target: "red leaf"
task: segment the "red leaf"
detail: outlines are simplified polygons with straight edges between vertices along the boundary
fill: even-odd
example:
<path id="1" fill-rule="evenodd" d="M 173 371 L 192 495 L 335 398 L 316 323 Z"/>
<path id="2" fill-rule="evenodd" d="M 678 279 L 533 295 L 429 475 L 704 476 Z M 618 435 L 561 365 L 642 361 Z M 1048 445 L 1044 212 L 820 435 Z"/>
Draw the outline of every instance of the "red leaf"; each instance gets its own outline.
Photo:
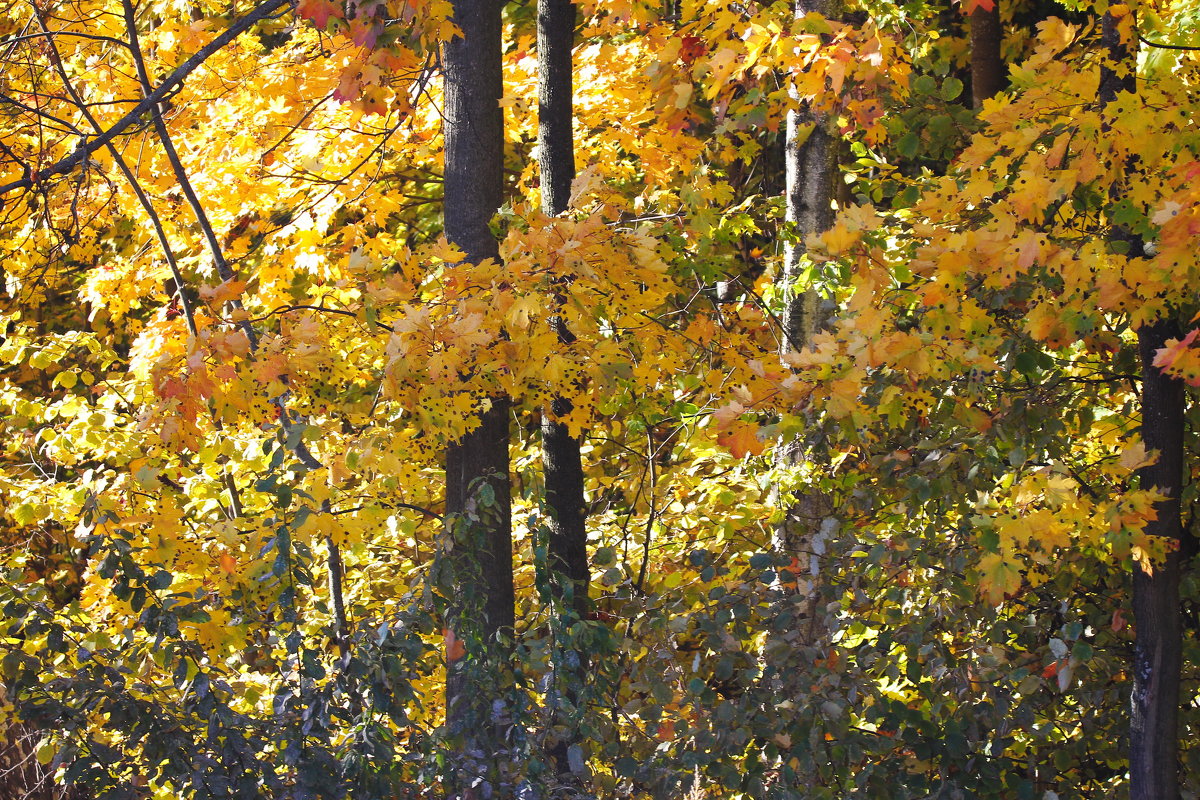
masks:
<path id="1" fill-rule="evenodd" d="M 691 64 L 698 58 L 704 55 L 706 51 L 706 47 L 703 41 L 700 37 L 688 35 L 682 37 L 679 55 L 680 59 L 686 64 Z"/>
<path id="2" fill-rule="evenodd" d="M 972 15 L 976 9 L 986 12 L 992 12 L 996 7 L 996 0 L 963 0 L 962 5 L 964 13 L 968 16 Z"/>
<path id="3" fill-rule="evenodd" d="M 303 18 L 310 20 L 318 29 L 325 29 L 330 18 L 342 18 L 342 10 L 330 0 L 299 0 L 296 9 L 298 14 Z"/>

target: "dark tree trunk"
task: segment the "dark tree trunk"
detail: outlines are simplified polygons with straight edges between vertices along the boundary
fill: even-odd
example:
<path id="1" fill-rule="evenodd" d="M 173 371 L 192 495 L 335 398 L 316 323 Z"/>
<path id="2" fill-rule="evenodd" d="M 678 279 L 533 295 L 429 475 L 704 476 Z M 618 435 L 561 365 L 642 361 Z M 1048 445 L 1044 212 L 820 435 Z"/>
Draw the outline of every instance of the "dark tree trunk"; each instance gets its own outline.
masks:
<path id="1" fill-rule="evenodd" d="M 1181 336 L 1178 324 L 1162 320 L 1137 331 L 1142 368 L 1142 436 L 1146 449 L 1159 451 L 1157 462 L 1139 471 L 1142 489 L 1155 489 L 1168 498 L 1157 505 L 1158 518 L 1147 524 L 1146 533 L 1170 539 L 1173 548 L 1162 563 L 1155 564 L 1152 574 L 1135 565 L 1133 585 L 1133 611 L 1135 623 L 1135 643 L 1130 718 L 1130 787 L 1132 800 L 1175 800 L 1180 797 L 1178 781 L 1178 726 L 1182 648 L 1182 626 L 1179 595 L 1181 559 L 1178 547 L 1182 536 L 1181 513 L 1185 393 L 1182 381 L 1165 375 L 1153 363 L 1156 350 L 1165 346 L 1168 339 Z"/>
<path id="2" fill-rule="evenodd" d="M 568 0 L 540 0 L 538 10 L 539 86 L 539 160 L 543 211 L 552 217 L 567 209 L 574 176 L 572 53 L 577 6 Z M 571 412 L 571 403 L 565 398 L 555 398 L 542 425 L 547 502 L 550 514 L 549 566 L 559 577 L 551 582 L 557 600 L 570 595 L 574 609 L 581 615 L 586 612 L 588 577 L 582 467 L 579 442 L 557 418 Z M 561 316 L 554 316 L 551 320 L 561 343 L 568 344 L 574 339 Z"/>
<path id="3" fill-rule="evenodd" d="M 447 672 L 447 722 L 451 735 L 464 738 L 464 751 L 481 750 L 488 758 L 500 755 L 492 703 L 496 696 L 498 670 L 488 669 L 505 653 L 501 643 L 515 623 L 511 542 L 509 458 L 509 403 L 506 397 L 480 398 L 479 426 L 446 449 L 446 513 L 455 545 L 449 555 L 454 595 L 447 626 L 470 650 L 468 657 L 451 659 Z M 499 101 L 502 95 L 501 0 L 453 0 L 453 20 L 464 35 L 444 44 L 443 58 L 445 89 L 445 235 L 473 262 L 498 257 L 498 245 L 488 225 L 502 202 L 503 122 Z"/>
<path id="4" fill-rule="evenodd" d="M 589 577 L 586 544 L 584 481 L 579 441 L 559 419 L 572 411 L 569 399 L 557 396 L 542 421 L 543 456 L 547 504 L 549 515 L 548 563 L 552 596 L 559 606 L 567 602 L 578 618 L 583 618 L 587 611 Z M 569 0 L 539 0 L 537 37 L 539 65 L 539 162 L 543 212 L 552 217 L 566 211 L 575 174 L 573 138 L 573 82 L 572 55 L 577 7 Z M 575 706 L 587 671 L 587 655 L 565 641 L 557 650 L 555 669 L 558 697 Z M 569 722 L 554 712 L 551 724 L 569 729 L 549 747 L 557 771 L 564 782 L 578 782 L 570 767 L 569 748 L 580 740 Z M 574 338 L 562 317 L 556 314 L 550 319 L 561 343 L 569 345 Z M 556 300 L 560 306 L 564 299 L 559 295 Z"/>
<path id="5" fill-rule="evenodd" d="M 999 11 L 999 0 L 995 0 L 992 8 L 988 10 L 978 6 L 973 10 L 969 18 L 971 59 L 972 97 L 974 109 L 981 108 L 985 100 L 993 97 L 1004 89 L 1006 81 L 1006 68 L 1001 56 L 1003 32 Z"/>
<path id="6" fill-rule="evenodd" d="M 1156 462 L 1139 471 L 1141 489 L 1155 489 L 1166 498 L 1156 506 L 1157 518 L 1146 525 L 1146 533 L 1167 539 L 1171 549 L 1162 563 L 1156 563 L 1150 573 L 1135 564 L 1133 580 L 1133 610 L 1135 622 L 1135 641 L 1130 714 L 1130 797 L 1134 800 L 1177 800 L 1180 796 L 1178 776 L 1178 727 L 1182 649 L 1182 634 L 1179 589 L 1180 583 L 1182 530 L 1181 509 L 1185 397 L 1184 384 L 1153 365 L 1156 351 L 1181 333 L 1176 320 L 1164 319 L 1141 327 L 1137 333 L 1142 372 L 1141 433 L 1145 449 L 1159 452 Z M 1107 63 L 1102 64 L 1099 97 L 1103 106 L 1114 102 L 1120 93 L 1136 91 L 1136 49 L 1121 37 L 1117 20 L 1109 12 L 1103 19 L 1102 42 Z M 1122 244 L 1132 258 L 1144 255 L 1144 245 L 1139 236 L 1115 226 L 1109 238 Z M 1114 200 L 1124 194 L 1121 186 L 1115 184 L 1110 193 Z"/>
<path id="7" fill-rule="evenodd" d="M 568 208 L 571 186 L 575 176 L 573 137 L 573 78 L 572 55 L 577 9 L 572 0 L 539 0 L 537 33 L 539 89 L 539 121 L 538 140 L 540 177 L 543 211 L 549 215 L 559 215 Z"/>

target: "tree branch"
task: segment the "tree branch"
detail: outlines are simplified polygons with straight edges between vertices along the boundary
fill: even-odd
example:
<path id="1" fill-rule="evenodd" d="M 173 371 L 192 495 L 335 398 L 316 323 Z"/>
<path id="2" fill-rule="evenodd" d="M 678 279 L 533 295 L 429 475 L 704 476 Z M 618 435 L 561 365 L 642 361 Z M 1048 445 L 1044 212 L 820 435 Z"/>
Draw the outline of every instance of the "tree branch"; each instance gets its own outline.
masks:
<path id="1" fill-rule="evenodd" d="M 1200 46 L 1187 46 L 1156 42 L 1148 40 L 1138 33 L 1137 38 L 1141 43 L 1154 48 L 1182 51 L 1200 51 Z"/>
<path id="2" fill-rule="evenodd" d="M 191 183 L 186 170 L 174 147 L 159 104 L 155 103 L 148 108 L 157 133 L 180 188 L 202 231 L 219 276 L 224 281 L 231 281 L 236 276 L 226 259 L 211 223 Z M 128 34 L 128 42 L 139 79 L 148 100 L 153 94 L 137 31 L 135 11 L 131 0 L 121 0 Z M 296 439 L 295 452 L 300 461 L 309 469 L 318 469 L 323 465 L 315 458 L 301 439 Z M 284 400 L 286 395 L 269 400 L 277 410 L 280 424 L 285 432 L 291 429 L 293 422 Z M 244 319 L 239 325 L 247 337 L 251 353 L 257 349 L 258 340 L 252 325 Z M 241 308 L 240 302 L 235 300 L 231 303 L 237 308 Z"/>
<path id="3" fill-rule="evenodd" d="M 44 170 L 0 186 L 0 197 L 15 190 L 32 188 L 35 184 L 50 177 L 67 173 L 86 161 L 89 155 L 112 141 L 149 111 L 176 91 L 187 77 L 210 57 L 257 23 L 267 18 L 282 6 L 291 4 L 292 0 L 264 0 L 248 14 L 235 22 L 224 32 L 199 50 L 168 75 L 157 88 L 152 91 L 128 113 L 106 131 L 92 140 L 82 143 L 69 155 Z"/>

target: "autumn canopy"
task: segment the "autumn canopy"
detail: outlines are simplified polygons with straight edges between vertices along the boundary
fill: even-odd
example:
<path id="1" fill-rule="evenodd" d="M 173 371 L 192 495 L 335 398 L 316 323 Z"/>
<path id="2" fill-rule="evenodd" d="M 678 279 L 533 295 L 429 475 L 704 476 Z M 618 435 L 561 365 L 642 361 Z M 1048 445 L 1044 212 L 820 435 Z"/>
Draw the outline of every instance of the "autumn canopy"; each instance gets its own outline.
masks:
<path id="1" fill-rule="evenodd" d="M 974 0 L 513 0 L 0 0 L 0 799 L 99 798 L 779 798 L 1194 798 L 1200 795 L 1200 603 L 1195 484 L 1200 354 L 1200 13 L 1190 1 Z"/>

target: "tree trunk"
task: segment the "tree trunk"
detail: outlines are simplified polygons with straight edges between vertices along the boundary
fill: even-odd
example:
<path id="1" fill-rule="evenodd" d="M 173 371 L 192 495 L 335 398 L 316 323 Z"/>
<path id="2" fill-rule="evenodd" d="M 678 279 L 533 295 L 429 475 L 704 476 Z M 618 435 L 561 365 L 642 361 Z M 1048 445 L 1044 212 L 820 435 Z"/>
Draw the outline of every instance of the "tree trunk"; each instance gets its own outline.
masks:
<path id="1" fill-rule="evenodd" d="M 538 148 L 543 211 L 550 216 L 565 212 L 568 206 L 572 182 L 575 176 L 573 137 L 573 78 L 572 55 L 577 8 L 572 0 L 539 0 L 537 24 L 539 111 Z"/>
<path id="2" fill-rule="evenodd" d="M 499 757 L 499 718 L 493 705 L 498 687 L 496 663 L 505 651 L 502 642 L 514 625 L 514 611 L 509 464 L 509 403 L 506 397 L 480 397 L 479 426 L 446 449 L 446 515 L 454 545 L 448 557 L 454 584 L 447 629 L 468 648 L 468 657 L 455 658 L 454 645 L 448 646 L 447 693 L 447 725 L 451 736 L 462 737 L 465 752 L 483 753 L 484 758 Z M 500 0 L 453 0 L 453 18 L 463 35 L 443 44 L 445 95 L 445 233 L 472 263 L 498 257 L 498 244 L 488 225 L 502 202 L 503 132 Z"/>
<path id="3" fill-rule="evenodd" d="M 820 309 L 820 299 L 812 286 L 798 286 L 796 282 L 805 265 L 804 237 L 828 230 L 834 222 L 839 144 L 832 118 L 805 105 L 788 113 L 785 144 L 786 182 L 786 220 L 794 225 L 795 240 L 786 246 L 784 269 L 781 277 L 788 300 L 783 314 L 781 353 L 809 347 L 815 334 L 827 324 L 828 312 Z M 813 540 L 833 533 L 824 522 L 831 514 L 828 498 L 815 490 L 803 492 L 790 507 L 774 534 L 774 548 L 785 556 L 797 558 L 799 562 L 797 582 L 804 607 L 799 612 L 808 618 L 810 627 L 815 624 L 812 603 L 815 583 L 820 569 L 816 553 L 822 548 Z M 783 443 L 780 452 L 781 463 L 796 464 L 807 458 L 821 458 L 819 437 L 810 432 L 803 437 Z M 841 12 L 839 0 L 796 0 L 795 15 L 798 19 L 810 13 L 819 13 L 831 19 Z M 814 630 L 809 638 L 819 638 Z"/>
<path id="4" fill-rule="evenodd" d="M 1178 777 L 1178 726 L 1182 648 L 1182 633 L 1179 595 L 1182 529 L 1181 510 L 1185 397 L 1184 384 L 1153 365 L 1156 351 L 1181 334 L 1177 320 L 1165 319 L 1141 327 L 1137 333 L 1142 372 L 1141 433 L 1145 449 L 1159 452 L 1156 462 L 1139 470 L 1141 489 L 1155 489 L 1167 498 L 1156 505 L 1157 518 L 1146 525 L 1146 534 L 1166 538 L 1171 548 L 1163 562 L 1154 564 L 1152 573 L 1135 564 L 1133 580 L 1133 610 L 1135 622 L 1135 641 L 1130 714 L 1130 795 L 1133 800 L 1177 800 L 1180 796 Z M 1103 20 L 1102 41 L 1107 61 L 1102 65 L 1099 96 L 1102 106 L 1112 104 L 1120 93 L 1136 91 L 1136 50 L 1119 32 L 1118 19 L 1107 13 Z M 1124 245 L 1130 257 L 1144 256 L 1144 244 L 1138 235 L 1115 225 L 1109 238 Z M 1109 195 L 1115 200 L 1123 194 L 1122 186 L 1114 184 Z"/>
<path id="5" fill-rule="evenodd" d="M 795 282 L 802 269 L 805 252 L 803 240 L 806 235 L 822 232 L 832 227 L 835 215 L 833 207 L 836 191 L 838 141 L 835 132 L 833 119 L 827 114 L 817 112 L 805 106 L 789 112 L 787 120 L 785 145 L 786 192 L 786 220 L 794 224 L 797 241 L 787 244 L 782 279 L 789 299 L 784 312 L 782 353 L 810 345 L 813 335 L 822 327 L 818 316 L 818 296 L 810 287 L 796 287 Z M 809 13 L 819 13 L 831 19 L 840 9 L 838 0 L 796 0 L 795 17 L 801 18 Z"/>
<path id="6" fill-rule="evenodd" d="M 549 523 L 548 562 L 551 593 L 559 608 L 568 603 L 576 618 L 582 619 L 587 611 L 589 578 L 586 545 L 584 481 L 579 441 L 559 419 L 573 410 L 569 398 L 555 397 L 542 421 L 543 459 Z M 539 115 L 538 148 L 543 213 L 553 217 L 567 210 L 575 172 L 573 138 L 573 81 L 572 54 L 577 8 L 571 0 L 539 0 L 537 36 L 539 67 Z M 549 746 L 560 779 L 567 784 L 579 782 L 570 767 L 569 748 L 581 738 L 553 707 L 559 697 L 575 707 L 586 676 L 587 657 L 568 641 L 555 648 L 555 683 L 560 695 L 547 698 L 552 708 L 551 725 L 568 727 L 568 732 Z M 561 315 L 553 315 L 550 321 L 561 343 L 570 344 L 574 339 Z M 558 293 L 555 304 L 561 306 L 564 298 Z"/>
<path id="7" fill-rule="evenodd" d="M 991 9 L 986 11 L 982 6 L 975 6 L 969 18 L 971 58 L 972 96 L 974 109 L 981 108 L 985 100 L 990 99 L 1004 89 L 1006 81 L 1006 68 L 1001 56 L 1003 32 L 999 11 L 999 0 L 995 0 Z"/>
<path id="8" fill-rule="evenodd" d="M 575 174 L 572 123 L 572 50 L 577 7 L 568 0 L 540 0 L 538 11 L 539 83 L 539 160 L 543 211 L 552 217 L 566 211 Z M 571 436 L 566 425 L 554 420 L 570 412 L 571 404 L 567 398 L 555 398 L 551 405 L 551 414 L 544 417 L 542 426 L 547 503 L 550 513 L 549 561 L 551 570 L 560 576 L 551 583 L 557 600 L 569 595 L 574 608 L 580 616 L 586 612 L 588 575 L 582 470 L 579 439 Z M 561 317 L 556 315 L 550 319 L 561 343 L 569 344 L 574 338 Z"/>
<path id="9" fill-rule="evenodd" d="M 1142 489 L 1154 488 L 1168 498 L 1157 505 L 1158 518 L 1146 525 L 1147 534 L 1169 538 L 1172 549 L 1162 563 L 1156 563 L 1151 574 L 1135 564 L 1133 580 L 1133 611 L 1135 623 L 1135 641 L 1130 728 L 1130 787 L 1132 800 L 1175 800 L 1180 797 L 1178 781 L 1178 726 L 1182 648 L 1182 634 L 1179 592 L 1181 561 L 1178 545 L 1182 535 L 1181 512 L 1185 397 L 1183 381 L 1165 375 L 1153 362 L 1156 350 L 1165 346 L 1167 339 L 1181 336 L 1177 323 L 1163 320 L 1138 330 L 1139 351 L 1142 364 L 1142 436 L 1146 449 L 1160 452 L 1157 461 L 1139 471 Z"/>

